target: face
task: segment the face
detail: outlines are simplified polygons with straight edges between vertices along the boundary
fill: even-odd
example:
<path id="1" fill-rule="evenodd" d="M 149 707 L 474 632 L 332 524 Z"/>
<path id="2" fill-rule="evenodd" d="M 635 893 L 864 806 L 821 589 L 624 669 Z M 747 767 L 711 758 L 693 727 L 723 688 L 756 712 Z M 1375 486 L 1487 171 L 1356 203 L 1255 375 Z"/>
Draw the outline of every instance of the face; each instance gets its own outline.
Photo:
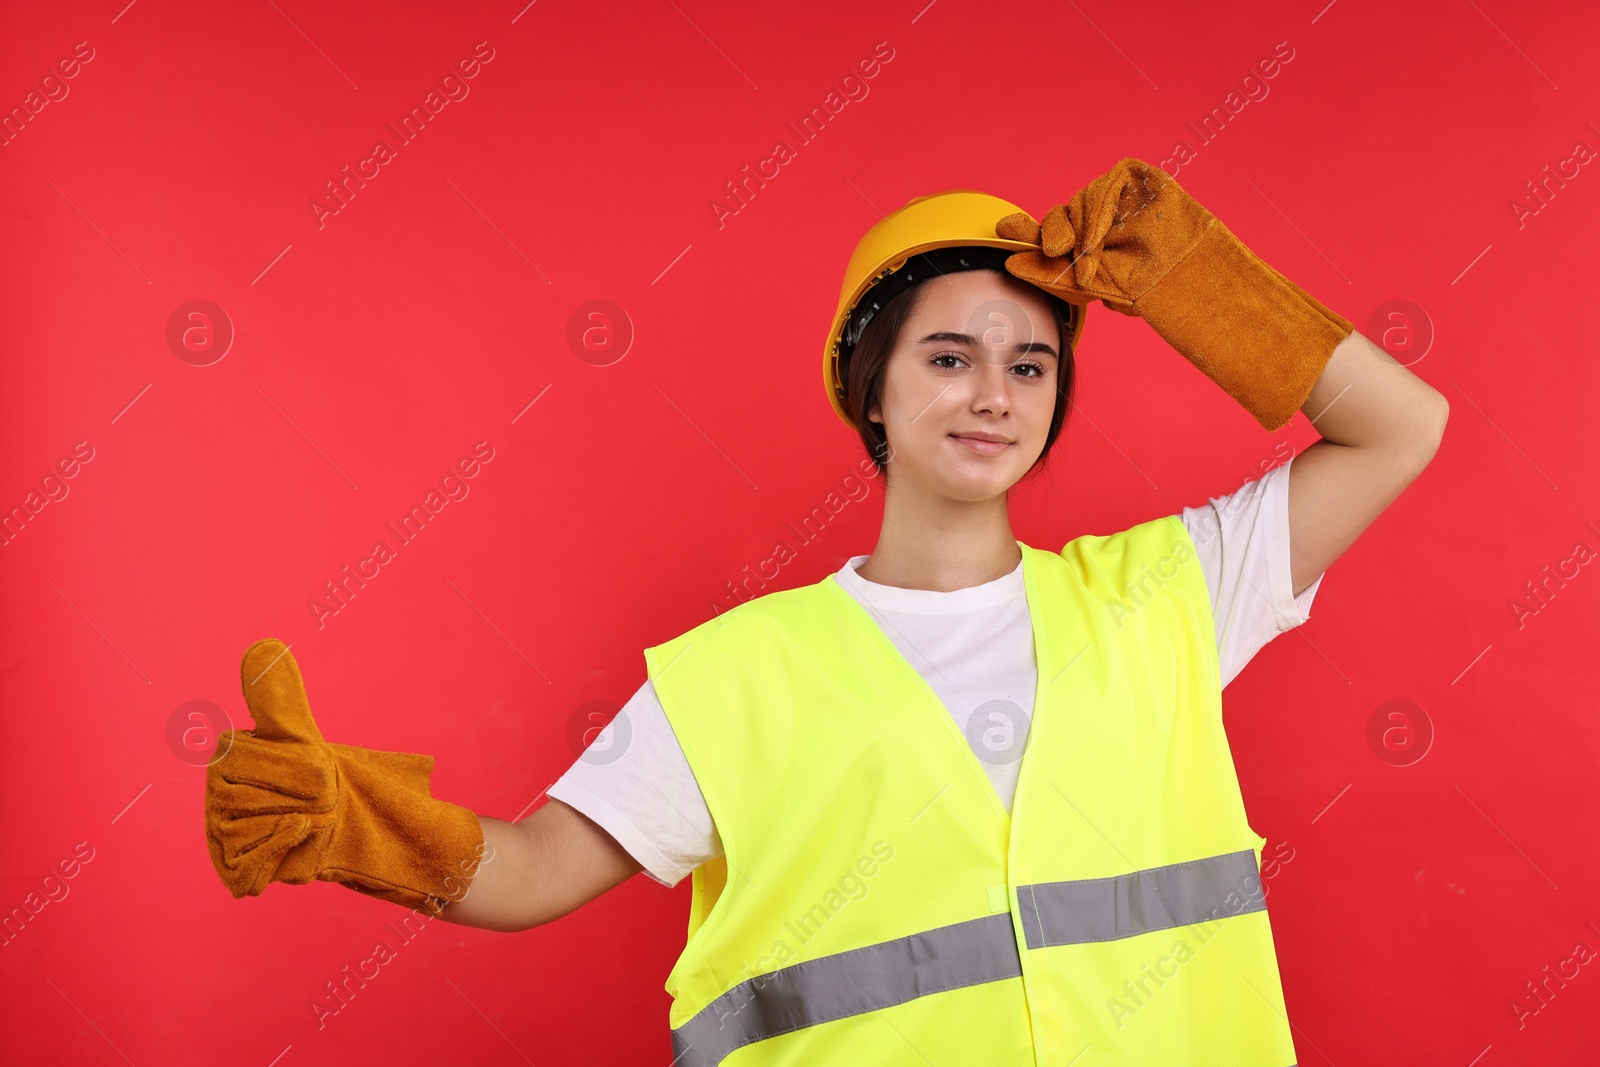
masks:
<path id="1" fill-rule="evenodd" d="M 885 367 L 879 401 L 868 417 L 884 425 L 889 446 L 891 482 L 916 485 L 950 499 L 978 502 L 1004 493 L 1031 468 L 1042 452 L 1056 405 L 1059 332 L 1051 306 L 1039 290 L 1005 273 L 986 269 L 947 274 L 926 283 Z"/>

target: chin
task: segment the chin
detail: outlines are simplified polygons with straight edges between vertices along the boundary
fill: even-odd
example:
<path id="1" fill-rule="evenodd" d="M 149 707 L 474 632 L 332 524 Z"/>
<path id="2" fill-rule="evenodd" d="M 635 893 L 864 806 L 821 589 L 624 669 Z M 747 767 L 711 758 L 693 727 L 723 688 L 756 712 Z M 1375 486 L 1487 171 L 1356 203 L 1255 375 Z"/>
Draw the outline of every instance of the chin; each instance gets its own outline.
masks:
<path id="1" fill-rule="evenodd" d="M 980 502 L 1004 495 L 1020 477 L 1020 472 L 1013 476 L 1009 471 L 1004 474 L 990 470 L 980 473 L 975 473 L 971 478 L 949 478 L 945 480 L 945 492 L 948 497 L 970 503 Z"/>

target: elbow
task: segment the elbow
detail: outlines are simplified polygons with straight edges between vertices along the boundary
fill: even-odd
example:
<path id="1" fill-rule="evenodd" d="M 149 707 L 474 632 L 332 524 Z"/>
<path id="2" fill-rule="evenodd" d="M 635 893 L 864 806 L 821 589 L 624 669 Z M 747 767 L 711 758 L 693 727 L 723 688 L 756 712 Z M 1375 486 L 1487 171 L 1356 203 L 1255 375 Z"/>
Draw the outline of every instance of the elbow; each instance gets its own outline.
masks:
<path id="1" fill-rule="evenodd" d="M 1425 409 L 1418 419 L 1418 427 L 1413 437 L 1413 446 L 1419 471 L 1431 463 L 1441 444 L 1448 418 L 1449 404 L 1443 394 L 1430 389 L 1431 397 L 1425 405 Z"/>
<path id="2" fill-rule="evenodd" d="M 1435 392 L 1435 402 L 1431 425 L 1431 438 L 1435 451 L 1441 442 L 1448 419 L 1449 405 L 1447 400 L 1442 393 Z"/>

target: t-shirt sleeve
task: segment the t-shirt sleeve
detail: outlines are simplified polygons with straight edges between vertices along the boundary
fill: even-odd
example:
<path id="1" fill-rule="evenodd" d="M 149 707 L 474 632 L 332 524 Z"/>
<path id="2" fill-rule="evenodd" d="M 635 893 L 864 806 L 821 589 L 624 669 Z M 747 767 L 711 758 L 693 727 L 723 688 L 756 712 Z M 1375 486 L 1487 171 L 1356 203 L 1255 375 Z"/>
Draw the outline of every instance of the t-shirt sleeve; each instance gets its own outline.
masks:
<path id="1" fill-rule="evenodd" d="M 571 806 L 601 826 L 644 868 L 646 875 L 664 886 L 673 886 L 702 863 L 722 854 L 722 845 L 706 803 L 651 683 L 645 683 L 547 793 Z"/>
<path id="2" fill-rule="evenodd" d="M 1324 575 L 1320 575 L 1297 596 L 1293 595 L 1289 545 L 1288 482 L 1292 459 L 1230 494 L 1211 498 L 1201 507 L 1183 509 L 1181 518 L 1195 543 L 1211 597 L 1223 687 L 1227 685 L 1262 647 L 1278 635 L 1309 620 L 1310 607 Z"/>

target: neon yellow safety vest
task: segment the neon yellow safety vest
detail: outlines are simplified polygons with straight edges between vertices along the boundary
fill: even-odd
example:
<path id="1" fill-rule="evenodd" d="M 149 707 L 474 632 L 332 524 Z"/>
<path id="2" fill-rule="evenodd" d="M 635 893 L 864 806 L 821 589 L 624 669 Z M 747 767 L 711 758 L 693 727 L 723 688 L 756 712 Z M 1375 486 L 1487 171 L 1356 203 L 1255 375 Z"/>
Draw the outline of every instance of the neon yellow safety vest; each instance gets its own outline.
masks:
<path id="1" fill-rule="evenodd" d="M 687 942 L 667 980 L 675 1067 L 779 1065 L 1289 1067 L 1295 1060 L 1259 870 L 1263 839 L 1248 824 L 1222 720 L 1219 671 L 1209 593 L 1192 541 L 1178 516 L 1166 516 L 1111 535 L 1082 535 L 1054 554 L 1019 543 L 1040 681 L 1012 808 L 1008 814 L 959 726 L 870 615 L 833 578 L 751 600 L 645 652 L 650 678 L 719 830 L 725 854 L 695 869 Z"/>

